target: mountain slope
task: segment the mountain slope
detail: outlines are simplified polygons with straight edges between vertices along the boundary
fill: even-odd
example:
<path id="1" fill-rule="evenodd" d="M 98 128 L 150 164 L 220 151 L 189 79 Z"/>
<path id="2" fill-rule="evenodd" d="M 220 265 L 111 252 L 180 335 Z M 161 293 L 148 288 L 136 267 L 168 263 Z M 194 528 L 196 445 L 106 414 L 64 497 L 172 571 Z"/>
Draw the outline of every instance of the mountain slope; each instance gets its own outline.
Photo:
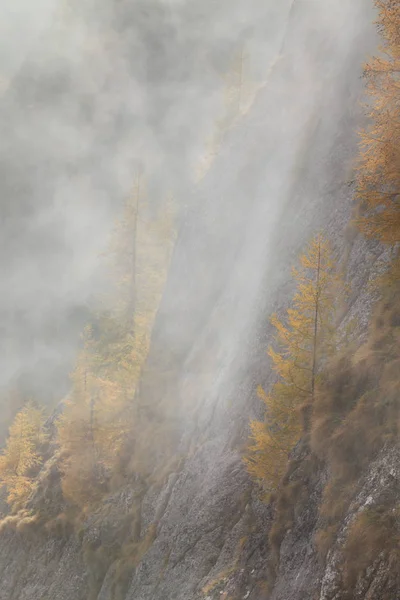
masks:
<path id="1" fill-rule="evenodd" d="M 176 246 L 167 285 L 153 337 L 148 373 L 142 381 L 141 396 L 150 404 L 160 398 L 177 406 L 176 455 L 182 458 L 177 469 L 171 469 L 166 482 L 145 491 L 140 503 L 139 528 L 147 550 L 119 592 L 117 565 L 88 560 L 87 547 L 108 549 L 108 540 L 116 537 L 123 515 L 128 515 L 137 491 L 134 481 L 108 499 L 107 519 L 94 517 L 86 523 L 78 541 L 53 540 L 53 535 L 3 531 L 0 536 L 1 599 L 116 600 L 120 592 L 125 600 L 193 600 L 223 598 L 263 599 L 269 584 L 273 600 L 334 599 L 336 587 L 335 551 L 324 569 L 321 565 L 313 542 L 325 473 L 320 465 L 310 478 L 307 503 L 299 503 L 293 524 L 282 540 L 275 583 L 266 568 L 272 551 L 267 542 L 273 515 L 271 507 L 260 502 L 241 462 L 241 449 L 246 440 L 248 419 L 261 411 L 254 394 L 257 384 L 271 381 L 264 356 L 270 333 L 267 319 L 272 310 L 285 308 L 291 287 L 289 270 L 302 245 L 316 229 L 324 228 L 332 239 L 339 257 L 347 256 L 348 276 L 355 286 L 351 314 L 359 317 L 361 337 L 364 333 L 371 303 L 370 294 L 361 287 L 374 276 L 385 257 L 381 248 L 358 237 L 349 244 L 343 233 L 352 209 L 352 162 L 356 152 L 356 129 L 361 122 L 362 64 L 369 51 L 375 47 L 371 8 L 361 1 L 345 0 L 324 3 L 296 1 L 292 6 L 282 34 L 282 52 L 249 112 L 228 132 L 209 172 L 194 190 Z M 395 455 L 388 451 L 373 464 L 357 498 L 340 526 L 344 526 L 367 496 L 380 492 L 395 476 Z M 158 382 L 151 377 L 152 366 L 164 371 Z M 373 584 L 379 590 L 379 573 Z M 378 472 L 383 480 L 377 485 Z"/>

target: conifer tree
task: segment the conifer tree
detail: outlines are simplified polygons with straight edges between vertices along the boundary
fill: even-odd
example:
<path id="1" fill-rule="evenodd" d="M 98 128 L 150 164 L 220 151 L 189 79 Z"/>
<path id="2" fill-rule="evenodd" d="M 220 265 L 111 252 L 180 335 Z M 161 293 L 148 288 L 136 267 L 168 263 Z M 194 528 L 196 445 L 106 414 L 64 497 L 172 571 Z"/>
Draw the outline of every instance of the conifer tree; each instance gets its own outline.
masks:
<path id="1" fill-rule="evenodd" d="M 175 226 L 176 205 L 171 194 L 162 202 L 157 202 L 149 197 L 145 178 L 142 171 L 137 178 L 133 198 L 128 199 L 121 218 L 118 222 L 114 232 L 109 254 L 110 264 L 109 270 L 110 292 L 104 303 L 112 307 L 111 311 L 104 311 L 100 318 L 100 335 L 98 351 L 99 356 L 111 356 L 110 370 L 120 377 L 128 377 L 130 388 L 134 389 L 149 351 L 150 339 L 154 321 L 163 292 L 176 233 Z"/>
<path id="2" fill-rule="evenodd" d="M 115 286 L 114 297 L 118 302 L 120 312 L 125 311 L 125 324 L 130 333 L 134 336 L 134 322 L 137 294 L 137 268 L 138 252 L 140 247 L 139 232 L 141 221 L 146 205 L 146 181 L 142 167 L 137 169 L 133 191 L 125 203 L 121 217 L 117 222 L 112 238 L 109 253 L 111 260 L 111 280 Z"/>
<path id="3" fill-rule="evenodd" d="M 137 176 L 134 192 L 127 202 L 113 234 L 109 254 L 109 282 L 107 295 L 102 298 L 104 308 L 100 308 L 94 317 L 92 326 L 88 326 L 84 333 L 84 344 L 72 376 L 73 389 L 65 405 L 58 427 L 58 437 L 63 459 L 63 494 L 79 506 L 87 506 L 96 501 L 105 491 L 124 439 L 129 434 L 137 440 L 144 428 L 138 423 L 139 405 L 135 394 L 149 349 L 152 328 L 163 290 L 175 236 L 174 207 L 173 199 L 169 197 L 158 210 L 154 203 L 149 204 L 143 172 Z"/>
<path id="4" fill-rule="evenodd" d="M 230 67 L 224 77 L 225 116 L 219 123 L 220 130 L 224 130 L 230 127 L 238 117 L 247 113 L 252 104 L 257 93 L 265 82 L 255 81 L 252 77 L 250 55 L 243 44 L 235 54 L 231 63 Z"/>
<path id="5" fill-rule="evenodd" d="M 248 60 L 248 56 L 243 46 L 242 46 L 234 57 L 230 68 L 225 76 L 225 102 L 228 113 L 233 113 L 234 116 L 239 115 L 242 109 L 245 92 L 245 88 L 247 83 L 246 68 Z"/>
<path id="6" fill-rule="evenodd" d="M 396 0 L 376 0 L 375 3 L 379 11 L 378 23 L 383 42 L 381 55 L 372 59 L 365 67 L 365 74 L 370 101 L 369 116 L 371 125 L 361 132 L 361 158 L 358 170 L 357 193 L 360 200 L 360 215 L 358 222 L 361 231 L 368 236 L 390 244 L 400 243 L 400 70 L 400 3 Z"/>
<path id="7" fill-rule="evenodd" d="M 226 73 L 223 75 L 223 97 L 224 103 L 222 116 L 216 121 L 215 128 L 211 135 L 206 142 L 206 150 L 198 166 L 195 180 L 199 181 L 204 177 L 218 153 L 226 134 L 250 108 L 258 91 L 263 87 L 264 83 L 257 82 L 252 79 L 250 73 L 250 56 L 243 44 L 234 55 Z"/>
<path id="8" fill-rule="evenodd" d="M 317 235 L 309 244 L 304 254 L 300 255 L 300 265 L 291 272 L 298 286 L 291 305 L 287 312 L 285 321 L 281 321 L 275 313 L 272 317 L 271 322 L 276 332 L 274 338 L 277 348 L 270 347 L 268 352 L 278 379 L 268 394 L 259 386 L 258 393 L 265 405 L 265 421 L 253 421 L 251 425 L 252 435 L 245 462 L 250 473 L 257 479 L 261 481 L 266 490 L 272 491 L 278 484 L 285 471 L 289 454 L 300 438 L 304 429 L 308 429 L 313 400 L 326 357 L 335 347 L 335 294 L 341 281 L 334 271 L 334 263 L 329 243 L 321 235 Z M 300 412 L 301 407 L 304 413 L 303 424 Z"/>
<path id="9" fill-rule="evenodd" d="M 110 364 L 103 365 L 101 356 L 96 352 L 97 348 L 90 327 L 86 327 L 84 334 L 84 343 L 72 376 L 72 391 L 70 396 L 65 402 L 63 412 L 58 422 L 58 440 L 62 453 L 63 491 L 66 498 L 79 505 L 84 506 L 93 502 L 103 494 L 113 462 L 121 446 L 123 437 L 126 432 L 126 424 L 123 418 L 123 412 L 126 405 L 125 388 L 121 383 L 110 377 Z M 110 363 L 118 358 L 109 358 Z"/>
<path id="10" fill-rule="evenodd" d="M 35 406 L 32 402 L 28 402 L 17 414 L 9 429 L 9 433 L 5 447 L 0 456 L 0 482 L 6 487 L 8 494 L 7 501 L 13 507 L 17 507 L 26 500 L 32 490 L 35 476 L 42 463 L 42 450 L 47 437 L 43 428 L 45 419 L 43 410 Z"/>

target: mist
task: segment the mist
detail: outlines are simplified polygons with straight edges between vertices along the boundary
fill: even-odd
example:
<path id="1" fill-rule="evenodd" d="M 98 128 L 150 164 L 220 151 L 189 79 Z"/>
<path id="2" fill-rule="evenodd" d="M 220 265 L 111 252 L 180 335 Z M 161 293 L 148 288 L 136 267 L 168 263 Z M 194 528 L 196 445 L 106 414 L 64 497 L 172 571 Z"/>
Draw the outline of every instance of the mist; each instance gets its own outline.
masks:
<path id="1" fill-rule="evenodd" d="M 144 167 L 148 178 L 151 201 L 157 202 L 171 192 L 176 196 L 182 218 L 170 286 L 176 286 L 175 307 L 164 306 L 163 315 L 172 337 L 167 344 L 184 348 L 191 334 L 185 328 L 185 309 L 192 327 L 200 327 L 200 314 L 211 309 L 206 297 L 233 288 L 250 287 L 246 300 L 241 295 L 239 316 L 236 303 L 229 301 L 224 318 L 246 328 L 254 313 L 258 287 L 274 254 L 269 239 L 287 198 L 290 178 L 305 136 L 313 124 L 313 114 L 323 106 L 324 86 L 338 78 L 353 44 L 360 3 L 347 0 L 325 2 L 323 8 L 315 2 L 210 1 L 62 2 L 48 0 L 33 4 L 20 0 L 0 9 L 2 22 L 0 75 L 1 85 L 1 277 L 0 326 L 2 333 L 0 386 L 4 388 L 22 380 L 27 391 L 47 403 L 64 395 L 82 329 L 101 284 L 101 256 L 121 205 L 131 192 L 137 167 Z M 225 153 L 236 132 L 232 131 L 220 153 L 217 178 L 211 172 L 198 184 L 194 174 L 216 122 L 224 113 L 224 79 L 236 52 L 244 46 L 249 57 L 248 77 L 260 87 L 253 106 L 268 94 L 269 99 L 260 129 L 260 111 L 242 118 L 238 126 L 248 150 L 248 158 L 242 153 L 237 162 Z M 179 306 L 179 296 L 186 298 L 189 288 L 183 284 L 185 268 L 180 262 L 194 213 L 199 224 L 195 235 L 199 245 L 196 257 L 205 267 L 213 260 L 207 245 L 208 238 L 219 239 L 218 251 L 224 254 L 222 239 L 240 234 L 251 241 L 231 252 L 227 246 L 224 276 L 212 269 L 196 282 L 202 293 Z M 238 329 L 225 328 L 219 320 L 211 326 L 220 330 L 224 349 L 235 355 Z M 287 56 L 279 76 L 273 76 L 276 61 Z M 220 232 L 220 217 L 223 196 L 227 215 Z M 250 138 L 258 130 L 267 135 L 264 152 L 262 139 Z"/>
<path id="2" fill-rule="evenodd" d="M 400 320 L 394 298 L 373 309 L 379 291 L 370 285 L 387 267 L 392 249 L 367 236 L 351 221 L 361 193 L 354 164 L 364 159 L 359 149 L 359 130 L 382 114 L 367 115 L 363 66 L 380 48 L 371 0 L 40 0 L 18 0 L 0 7 L 0 447 L 0 568 L 3 598 L 186 600 L 240 597 L 248 600 L 352 597 L 344 579 L 354 570 L 354 591 L 390 597 L 396 587 L 398 532 L 395 527 L 398 494 L 397 357 L 393 343 Z M 314 292 L 292 271 L 313 239 L 316 262 L 307 266 Z M 368 522 L 357 519 L 378 508 L 368 539 Z M 299 293 L 306 299 L 295 323 L 290 308 L 298 308 Z M 327 276 L 326 297 L 320 295 L 322 273 Z M 359 553 L 367 538 L 371 552 Z M 288 333 L 272 317 L 274 313 L 288 328 Z M 353 570 L 353 554 L 362 557 Z"/>

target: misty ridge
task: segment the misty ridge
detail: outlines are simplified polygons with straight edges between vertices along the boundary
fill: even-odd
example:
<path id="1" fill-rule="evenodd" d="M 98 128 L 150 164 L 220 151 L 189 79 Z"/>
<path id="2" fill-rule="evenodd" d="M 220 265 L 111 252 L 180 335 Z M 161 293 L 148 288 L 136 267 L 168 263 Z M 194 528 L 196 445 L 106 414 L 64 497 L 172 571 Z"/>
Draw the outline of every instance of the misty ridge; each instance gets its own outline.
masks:
<path id="1" fill-rule="evenodd" d="M 260 3 L 230 3 L 228 13 L 223 4 L 150 2 L 120 3 L 41 3 L 33 7 L 19 1 L 2 9 L 4 28 L 2 59 L 2 274 L 3 386 L 27 371 L 30 385 L 39 386 L 38 393 L 53 395 L 51 372 L 68 370 L 76 349 L 78 335 L 87 315 L 87 308 L 98 284 L 98 255 L 105 247 L 110 229 L 124 200 L 132 190 L 138 163 L 148 172 L 154 203 L 173 191 L 184 211 L 193 194 L 195 166 L 204 150 L 206 132 L 212 132 L 214 122 L 223 110 L 223 76 L 243 43 L 251 56 L 246 77 L 261 81 L 281 42 L 280 24 L 286 20 L 289 7 L 265 7 Z M 263 19 L 263 31 L 257 23 Z"/>
<path id="2" fill-rule="evenodd" d="M 399 326 L 399 86 L 400 6 L 397 0 L 284 0 L 280 2 L 244 0 L 41 0 L 35 5 L 20 0 L 0 8 L 1 199 L 0 306 L 0 600 L 306 600 L 393 600 L 399 594 Z"/>

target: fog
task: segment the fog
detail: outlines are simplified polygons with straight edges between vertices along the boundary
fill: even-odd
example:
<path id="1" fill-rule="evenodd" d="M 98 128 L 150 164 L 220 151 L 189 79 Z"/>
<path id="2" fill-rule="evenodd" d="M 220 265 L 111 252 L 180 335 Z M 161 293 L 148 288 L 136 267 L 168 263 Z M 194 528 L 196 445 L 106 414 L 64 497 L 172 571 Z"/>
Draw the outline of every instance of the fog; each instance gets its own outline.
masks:
<path id="1" fill-rule="evenodd" d="M 0 387 L 8 386 L 21 377 L 28 392 L 46 402 L 59 398 L 67 389 L 67 375 L 79 342 L 79 333 L 101 285 L 101 254 L 119 209 L 131 190 L 138 165 L 145 166 L 152 199 L 157 203 L 171 191 L 177 197 L 184 229 L 203 202 L 207 205 L 207 227 L 214 239 L 219 239 L 219 201 L 231 189 L 240 169 L 240 178 L 224 220 L 222 236 L 236 235 L 242 217 L 243 198 L 248 198 L 251 215 L 244 225 L 244 235 L 251 241 L 238 259 L 233 253 L 226 256 L 226 272 L 235 272 L 235 260 L 249 276 L 242 285 L 254 284 L 254 293 L 240 297 L 240 323 L 255 309 L 255 294 L 273 250 L 260 239 L 267 235 L 285 203 L 289 180 L 314 114 L 322 109 L 324 87 L 339 79 L 357 34 L 362 3 L 355 0 L 112 0 L 60 2 L 18 0 L 0 7 L 1 166 L 1 296 L 0 297 L 1 356 Z M 246 114 L 242 124 L 243 145 L 248 148 L 248 157 L 260 161 L 263 135 L 274 156 L 265 169 L 259 163 L 256 172 L 224 156 L 218 163 L 218 171 L 196 184 L 195 173 L 217 121 L 224 116 L 224 78 L 235 55 L 244 47 L 250 61 L 247 63 L 247 78 L 261 87 L 254 100 L 256 110 L 246 130 Z M 184 323 L 167 307 L 163 313 L 172 320 L 171 330 L 180 345 Z M 215 289 L 212 277 L 220 278 L 220 268 L 205 275 L 198 283 L 200 289 Z M 201 292 L 190 304 L 194 326 L 203 301 Z M 235 328 L 230 328 L 224 346 L 235 354 Z M 185 289 L 177 258 L 172 285 Z M 206 239 L 200 249 L 205 267 L 214 259 L 206 249 Z M 280 68 L 278 58 L 290 55 L 279 77 L 270 74 Z M 258 127 L 253 120 L 262 117 L 260 138 L 251 142 Z M 281 113 L 267 114 L 276 109 L 278 100 L 286 99 Z M 261 109 L 259 95 L 272 100 Z M 270 225 L 262 228 L 260 219 L 268 217 Z M 256 210 L 250 209 L 252 199 L 256 198 Z"/>

